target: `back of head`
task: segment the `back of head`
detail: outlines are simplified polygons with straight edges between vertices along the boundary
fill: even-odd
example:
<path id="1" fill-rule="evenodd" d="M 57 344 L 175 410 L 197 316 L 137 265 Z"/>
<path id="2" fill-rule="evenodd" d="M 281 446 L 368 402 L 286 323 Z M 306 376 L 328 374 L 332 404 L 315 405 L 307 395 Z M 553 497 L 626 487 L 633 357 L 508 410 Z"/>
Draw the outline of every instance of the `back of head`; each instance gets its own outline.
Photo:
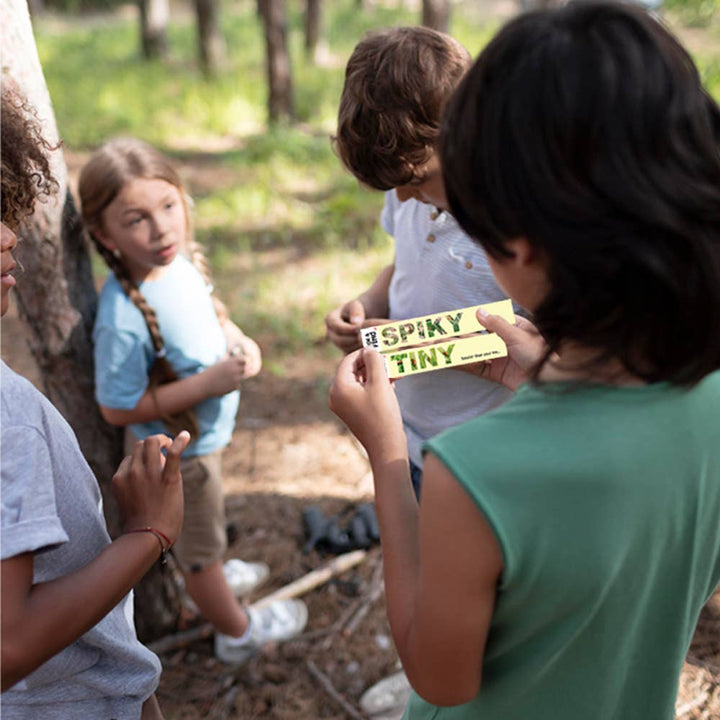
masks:
<path id="1" fill-rule="evenodd" d="M 470 65 L 471 59 L 465 48 L 449 36 L 425 27 L 418 26 L 384 29 L 368 33 L 355 48 L 347 64 L 344 87 L 340 103 L 336 144 L 339 155 L 346 167 L 362 182 L 377 189 L 386 190 L 408 183 L 415 169 L 425 164 L 436 149 L 444 109 L 458 83 Z"/>
<path id="2" fill-rule="evenodd" d="M 444 178 L 451 209 L 465 230 L 497 259 L 506 254 L 505 241 L 525 236 L 545 256 L 551 289 L 534 316 L 552 351 L 568 339 L 596 349 L 599 362 L 611 357 L 620 359 L 626 369 L 648 381 L 694 382 L 720 366 L 720 181 L 720 109 L 703 88 L 691 58 L 664 27 L 641 8 L 620 3 L 589 1 L 523 15 L 510 22 L 487 46 L 459 88 L 447 114 L 441 147 Z"/>

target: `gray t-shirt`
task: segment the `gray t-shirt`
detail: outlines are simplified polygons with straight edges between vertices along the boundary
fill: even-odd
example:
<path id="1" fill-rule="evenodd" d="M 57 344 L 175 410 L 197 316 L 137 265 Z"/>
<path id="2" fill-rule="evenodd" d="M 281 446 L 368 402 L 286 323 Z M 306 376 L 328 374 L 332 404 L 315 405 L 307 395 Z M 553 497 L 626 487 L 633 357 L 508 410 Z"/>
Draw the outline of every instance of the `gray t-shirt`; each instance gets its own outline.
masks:
<path id="1" fill-rule="evenodd" d="M 460 227 L 452 215 L 412 199 L 400 203 L 394 190 L 386 193 L 381 221 L 384 230 L 395 239 L 395 267 L 389 290 L 390 319 L 403 319 L 427 315 L 505 299 L 507 295 L 497 286 L 482 249 Z M 410 459 L 418 466 L 422 465 L 421 447 L 424 441 L 447 429 L 491 410 L 504 402 L 513 394 L 504 387 L 456 369 L 447 369 L 410 376 L 397 381 L 395 386 L 407 437 Z"/>
<path id="2" fill-rule="evenodd" d="M 0 393 L 1 559 L 5 560 L 26 552 L 34 553 L 34 583 L 46 582 L 80 569 L 100 553 L 110 542 L 102 512 L 101 496 L 95 477 L 83 457 L 73 431 L 52 404 L 26 380 L 0 361 Z M 137 640 L 133 622 L 132 597 L 131 592 L 93 628 L 1 696 L 2 720 L 78 720 L 83 717 L 98 720 L 139 720 L 142 704 L 157 688 L 160 671 L 159 659 Z"/>

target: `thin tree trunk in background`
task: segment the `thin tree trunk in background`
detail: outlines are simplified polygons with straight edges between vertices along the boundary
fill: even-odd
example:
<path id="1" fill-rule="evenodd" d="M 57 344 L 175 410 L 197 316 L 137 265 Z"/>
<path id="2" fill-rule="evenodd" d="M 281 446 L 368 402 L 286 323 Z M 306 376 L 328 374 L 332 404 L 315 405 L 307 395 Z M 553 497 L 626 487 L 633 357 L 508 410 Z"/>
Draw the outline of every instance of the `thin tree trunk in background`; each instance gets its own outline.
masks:
<path id="1" fill-rule="evenodd" d="M 449 28 L 450 6 L 450 0 L 423 0 L 422 5 L 422 25 L 447 33 Z"/>
<path id="2" fill-rule="evenodd" d="M 141 46 L 142 56 L 146 59 L 166 58 L 168 49 L 167 36 L 167 28 L 169 20 L 169 0 L 138 0 L 140 23 Z"/>
<path id="3" fill-rule="evenodd" d="M 195 7 L 197 19 L 198 43 L 198 56 L 201 69 L 206 76 L 215 76 L 225 59 L 226 47 L 220 28 L 219 16 L 220 12 L 220 0 L 195 0 Z"/>
<path id="4" fill-rule="evenodd" d="M 305 50 L 306 56 L 314 62 L 319 62 L 327 50 L 327 45 L 322 36 L 322 0 L 306 0 L 305 25 Z"/>
<path id="5" fill-rule="evenodd" d="M 14 291 L 20 317 L 28 332 L 28 342 L 41 377 L 45 394 L 73 428 L 83 453 L 98 480 L 102 494 L 107 525 L 112 538 L 121 532 L 119 513 L 110 486 L 110 480 L 122 457 L 122 432 L 103 421 L 94 398 L 94 368 L 92 335 L 97 299 L 89 255 L 82 231 L 80 218 L 68 185 L 67 165 L 59 148 L 51 154 L 52 171 L 60 185 L 54 202 L 42 203 L 21 229 L 16 254 L 25 269 Z M 44 137 L 53 144 L 57 143 L 58 134 L 53 109 L 38 56 L 25 0 L 0 0 L 3 22 L 0 29 L 3 52 L 3 82 L 13 81 L 36 110 L 42 123 Z M 174 629 L 180 610 L 178 588 L 172 578 L 153 569 L 135 590 L 136 620 L 140 637 L 147 641 Z"/>
<path id="6" fill-rule="evenodd" d="M 262 0 L 262 17 L 265 31 L 268 86 L 269 90 L 268 101 L 269 123 L 274 124 L 282 120 L 291 120 L 293 115 L 293 99 L 291 69 L 287 41 L 287 17 L 285 0 Z"/>

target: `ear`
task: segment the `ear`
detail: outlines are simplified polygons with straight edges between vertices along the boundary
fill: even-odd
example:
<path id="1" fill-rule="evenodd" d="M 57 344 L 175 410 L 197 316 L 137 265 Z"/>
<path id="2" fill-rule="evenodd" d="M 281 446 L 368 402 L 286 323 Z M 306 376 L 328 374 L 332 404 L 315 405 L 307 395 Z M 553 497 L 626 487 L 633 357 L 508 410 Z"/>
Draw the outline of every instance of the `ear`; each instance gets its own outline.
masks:
<path id="1" fill-rule="evenodd" d="M 541 252 L 523 236 L 506 241 L 505 246 L 512 254 L 512 258 L 508 258 L 508 262 L 512 262 L 521 267 L 529 267 L 534 265 L 541 261 Z"/>
<path id="2" fill-rule="evenodd" d="M 88 232 L 104 247 L 110 251 L 115 250 L 115 245 L 110 238 L 106 235 L 101 227 L 98 226 L 88 227 Z"/>

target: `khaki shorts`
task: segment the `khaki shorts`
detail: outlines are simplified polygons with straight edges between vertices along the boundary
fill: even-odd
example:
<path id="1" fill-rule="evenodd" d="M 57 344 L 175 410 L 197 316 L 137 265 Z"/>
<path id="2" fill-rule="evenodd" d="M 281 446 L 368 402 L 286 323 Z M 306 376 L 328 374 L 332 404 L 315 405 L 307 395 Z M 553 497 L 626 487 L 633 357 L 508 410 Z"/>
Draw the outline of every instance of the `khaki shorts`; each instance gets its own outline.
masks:
<path id="1" fill-rule="evenodd" d="M 183 479 L 184 503 L 183 527 L 180 536 L 174 546 L 172 552 L 184 572 L 196 572 L 222 559 L 227 548 L 227 539 L 222 480 L 222 449 L 209 454 L 181 459 L 180 467 Z M 131 453 L 137 438 L 129 431 L 125 432 L 125 454 Z"/>

